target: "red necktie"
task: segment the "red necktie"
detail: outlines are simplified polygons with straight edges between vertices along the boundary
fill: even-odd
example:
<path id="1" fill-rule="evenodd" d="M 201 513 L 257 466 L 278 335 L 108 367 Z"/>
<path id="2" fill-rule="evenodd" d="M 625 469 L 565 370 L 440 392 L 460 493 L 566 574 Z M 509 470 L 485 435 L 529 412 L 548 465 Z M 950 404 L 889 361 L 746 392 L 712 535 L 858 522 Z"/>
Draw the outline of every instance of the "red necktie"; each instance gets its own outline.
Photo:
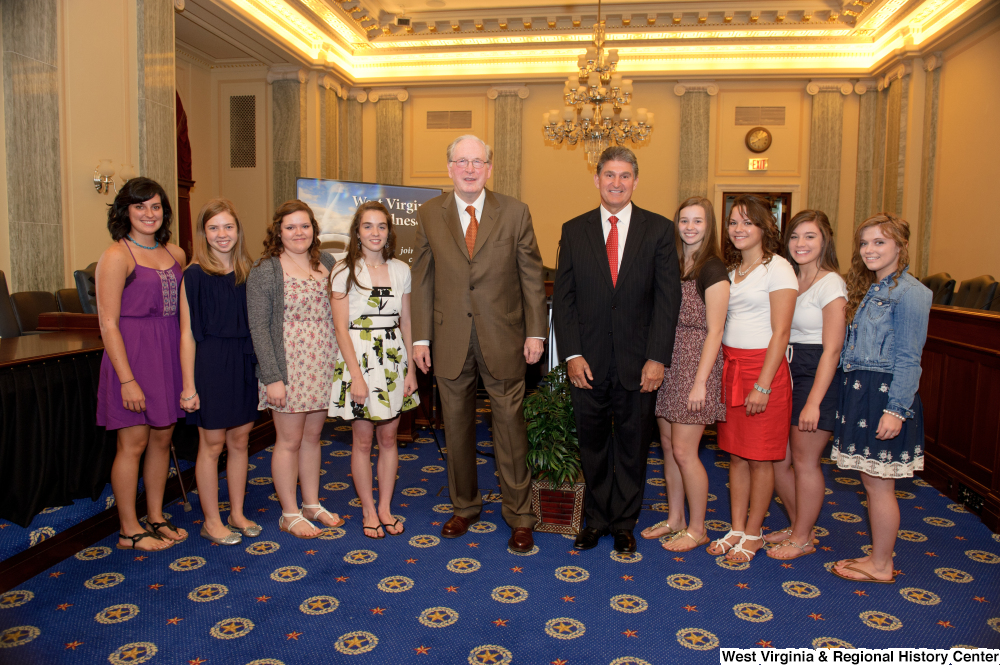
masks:
<path id="1" fill-rule="evenodd" d="M 470 258 L 472 258 L 476 240 L 479 223 L 476 218 L 476 208 L 471 205 L 466 207 L 466 210 L 470 216 L 470 221 L 466 231 L 465 239 Z"/>
<path id="2" fill-rule="evenodd" d="M 616 285 L 618 270 L 618 230 L 616 225 L 619 220 L 614 216 L 610 216 L 609 221 L 611 226 L 606 243 L 606 247 L 611 275 L 613 286 Z"/>

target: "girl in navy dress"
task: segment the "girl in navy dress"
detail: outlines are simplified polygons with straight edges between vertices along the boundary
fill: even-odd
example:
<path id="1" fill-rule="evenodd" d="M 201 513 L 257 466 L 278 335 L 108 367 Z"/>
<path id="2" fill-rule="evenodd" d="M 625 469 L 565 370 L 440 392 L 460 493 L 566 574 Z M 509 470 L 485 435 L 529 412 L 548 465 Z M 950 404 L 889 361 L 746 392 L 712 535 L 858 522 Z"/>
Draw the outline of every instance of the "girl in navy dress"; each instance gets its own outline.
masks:
<path id="1" fill-rule="evenodd" d="M 831 570 L 836 576 L 856 582 L 894 583 L 893 551 L 900 520 L 894 479 L 912 477 L 914 472 L 924 469 L 922 407 L 918 393 L 921 355 L 926 338 L 933 293 L 908 273 L 909 223 L 890 214 L 881 212 L 862 223 L 855 232 L 853 261 L 847 279 L 848 295 L 845 313 L 848 326 L 841 359 L 842 378 L 831 458 L 843 469 L 859 469 L 867 494 L 873 547 L 869 556 L 839 560 Z"/>
<path id="2" fill-rule="evenodd" d="M 802 210 L 791 219 L 785 233 L 784 251 L 798 278 L 799 286 L 787 353 L 792 381 L 792 417 L 788 449 L 784 460 L 774 463 L 775 488 L 789 516 L 791 526 L 770 533 L 764 538 L 766 542 L 780 544 L 766 553 L 771 558 L 786 560 L 817 552 L 812 533 L 823 502 L 825 486 L 820 466 L 820 459 L 834 428 L 838 391 L 834 379 L 839 362 L 845 332 L 844 309 L 846 302 L 846 286 L 840 275 L 832 231 L 826 214 L 817 210 Z"/>
<path id="3" fill-rule="evenodd" d="M 252 263 L 245 245 L 243 231 L 232 203 L 224 199 L 213 199 L 204 206 L 199 214 L 192 263 L 185 271 L 181 296 L 181 340 L 180 347 L 183 388 L 180 397 L 180 407 L 188 412 L 187 422 L 199 426 L 199 450 L 196 465 L 196 476 L 201 506 L 205 517 L 200 533 L 203 538 L 220 545 L 235 545 L 241 543 L 241 535 L 252 537 L 259 535 L 261 527 L 243 515 L 243 506 L 248 465 L 248 437 L 257 415 L 257 385 L 254 370 L 255 361 L 247 317 L 246 280 Z M 227 528 L 220 519 L 218 496 L 218 460 L 224 446 L 227 450 L 227 478 L 230 506 Z"/>

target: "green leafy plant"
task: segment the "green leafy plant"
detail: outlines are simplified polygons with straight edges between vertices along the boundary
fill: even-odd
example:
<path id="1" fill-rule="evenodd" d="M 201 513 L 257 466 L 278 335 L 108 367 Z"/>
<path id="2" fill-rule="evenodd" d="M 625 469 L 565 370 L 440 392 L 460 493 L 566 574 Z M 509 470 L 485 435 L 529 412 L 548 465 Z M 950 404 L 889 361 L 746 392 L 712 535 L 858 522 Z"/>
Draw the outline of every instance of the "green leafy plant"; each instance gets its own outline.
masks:
<path id="1" fill-rule="evenodd" d="M 538 386 L 537 392 L 524 400 L 523 411 L 526 422 L 529 447 L 527 462 L 534 476 L 541 480 L 550 480 L 556 485 L 575 482 L 580 474 L 581 466 L 576 426 L 565 364 L 560 364 L 549 373 Z"/>

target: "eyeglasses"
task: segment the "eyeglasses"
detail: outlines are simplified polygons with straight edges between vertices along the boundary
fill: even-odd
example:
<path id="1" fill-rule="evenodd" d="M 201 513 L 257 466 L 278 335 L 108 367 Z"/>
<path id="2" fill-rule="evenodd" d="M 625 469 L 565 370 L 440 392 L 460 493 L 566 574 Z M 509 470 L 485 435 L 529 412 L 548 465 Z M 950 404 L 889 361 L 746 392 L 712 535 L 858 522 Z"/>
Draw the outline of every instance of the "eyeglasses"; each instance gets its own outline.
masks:
<path id="1" fill-rule="evenodd" d="M 463 158 L 462 159 L 454 160 L 450 163 L 456 164 L 459 168 L 464 169 L 470 164 L 477 170 L 481 169 L 488 163 L 480 159 L 470 160 Z"/>

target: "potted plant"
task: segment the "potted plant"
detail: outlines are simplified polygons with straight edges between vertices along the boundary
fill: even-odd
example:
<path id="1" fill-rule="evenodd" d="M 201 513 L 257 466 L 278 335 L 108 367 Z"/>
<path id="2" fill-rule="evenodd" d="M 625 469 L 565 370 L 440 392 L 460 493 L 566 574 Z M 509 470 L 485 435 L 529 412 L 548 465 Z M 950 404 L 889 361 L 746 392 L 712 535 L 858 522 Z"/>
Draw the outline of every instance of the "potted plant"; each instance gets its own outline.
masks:
<path id="1" fill-rule="evenodd" d="M 582 524 L 585 484 L 583 483 L 576 426 L 565 364 L 559 364 L 539 384 L 536 392 L 524 400 L 524 416 L 526 421 L 529 450 L 527 456 L 527 463 L 532 473 L 532 508 L 539 521 L 535 527 L 535 531 L 568 534 L 578 534 Z"/>

